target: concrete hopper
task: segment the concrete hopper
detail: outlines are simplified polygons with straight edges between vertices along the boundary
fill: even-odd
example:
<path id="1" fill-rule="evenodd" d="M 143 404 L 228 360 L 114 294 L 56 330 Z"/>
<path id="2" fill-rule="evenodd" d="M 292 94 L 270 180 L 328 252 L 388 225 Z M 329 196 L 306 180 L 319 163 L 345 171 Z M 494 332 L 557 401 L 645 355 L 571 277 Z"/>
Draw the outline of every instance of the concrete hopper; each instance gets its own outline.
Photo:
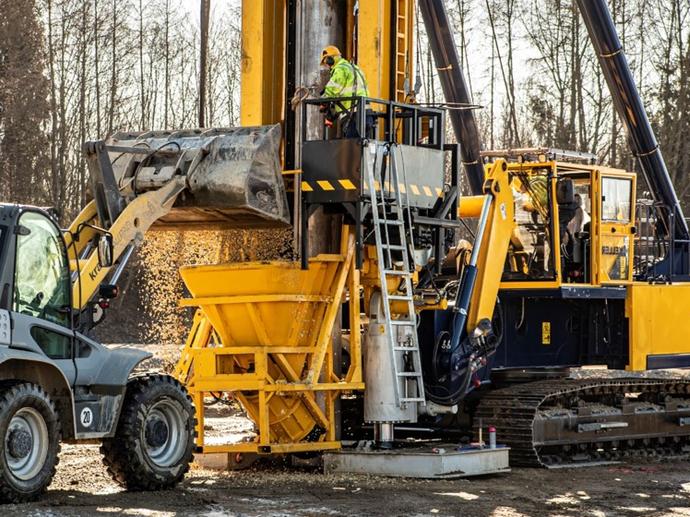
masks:
<path id="1" fill-rule="evenodd" d="M 350 245 L 344 253 L 335 255 L 320 255 L 310 260 L 308 271 L 293 262 L 242 263 L 208 266 L 190 266 L 181 268 L 180 273 L 193 298 L 181 301 L 183 306 L 196 306 L 200 309 L 181 362 L 187 365 L 178 374 L 196 399 L 197 417 L 203 430 L 203 393 L 233 393 L 259 428 L 257 443 L 222 450 L 268 452 L 311 450 L 340 447 L 335 438 L 332 411 L 336 392 L 361 388 L 361 365 L 355 361 L 349 374 L 340 380 L 334 373 L 332 359 L 332 329 L 353 264 L 354 241 L 350 239 Z"/>

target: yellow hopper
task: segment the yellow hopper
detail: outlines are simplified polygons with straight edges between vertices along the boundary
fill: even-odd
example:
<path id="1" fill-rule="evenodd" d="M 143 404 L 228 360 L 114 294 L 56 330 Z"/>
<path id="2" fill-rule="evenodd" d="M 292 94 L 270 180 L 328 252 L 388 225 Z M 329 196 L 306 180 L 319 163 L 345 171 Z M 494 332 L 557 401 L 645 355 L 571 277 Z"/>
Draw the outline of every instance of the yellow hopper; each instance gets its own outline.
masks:
<path id="1" fill-rule="evenodd" d="M 350 289 L 357 293 L 350 328 L 359 328 L 359 292 L 357 274 L 353 261 L 354 241 L 346 234 L 340 254 L 322 255 L 310 259 L 308 271 L 293 262 L 257 262 L 207 266 L 190 266 L 181 268 L 180 273 L 193 298 L 182 300 L 182 306 L 199 306 L 191 333 L 177 369 L 177 376 L 186 384 L 196 403 L 200 446 L 204 452 L 291 452 L 337 448 L 334 402 L 339 392 L 362 388 L 358 331 L 351 345 L 351 365 L 343 377 L 336 376 L 333 360 L 333 327 L 346 291 Z M 217 446 L 203 445 L 204 397 L 210 393 L 232 393 L 258 427 L 259 433 L 256 442 Z"/>

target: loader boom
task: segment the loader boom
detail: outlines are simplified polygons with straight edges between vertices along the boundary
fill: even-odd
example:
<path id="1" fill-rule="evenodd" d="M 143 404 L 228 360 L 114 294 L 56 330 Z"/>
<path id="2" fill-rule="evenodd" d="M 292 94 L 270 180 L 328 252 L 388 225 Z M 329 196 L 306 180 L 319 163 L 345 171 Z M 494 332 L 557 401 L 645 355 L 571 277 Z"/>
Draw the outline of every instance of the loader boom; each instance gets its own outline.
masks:
<path id="1" fill-rule="evenodd" d="M 280 127 L 273 125 L 262 127 L 139 133 L 118 133 L 108 141 L 85 142 L 83 149 L 89 169 L 94 198 L 73 221 L 64 236 L 69 258 L 73 286 L 72 307 L 82 314 L 102 295 L 99 288 L 107 279 L 110 284 L 115 284 L 135 248 L 143 242 L 145 234 L 153 227 L 178 230 L 242 227 L 271 227 L 289 224 L 286 195 L 279 163 Z M 110 264 L 104 264 L 99 255 L 99 245 L 105 239 L 111 247 Z M 88 318 L 80 318 L 80 327 L 96 324 Z"/>

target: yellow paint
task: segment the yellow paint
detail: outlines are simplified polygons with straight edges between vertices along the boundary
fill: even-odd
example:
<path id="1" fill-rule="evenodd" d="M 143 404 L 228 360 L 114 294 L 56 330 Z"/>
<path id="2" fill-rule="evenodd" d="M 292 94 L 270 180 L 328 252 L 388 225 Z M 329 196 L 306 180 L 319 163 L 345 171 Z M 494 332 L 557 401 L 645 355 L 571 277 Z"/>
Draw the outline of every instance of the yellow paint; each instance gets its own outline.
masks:
<path id="1" fill-rule="evenodd" d="M 410 184 L 410 189 L 414 195 L 420 195 L 420 191 L 417 185 L 413 184 Z"/>
<path id="2" fill-rule="evenodd" d="M 550 322 L 545 321 L 543 322 L 542 323 L 542 337 L 541 339 L 542 345 L 550 345 L 551 343 L 551 326 Z"/>
<path id="3" fill-rule="evenodd" d="M 341 186 L 346 190 L 355 190 L 358 188 L 348 179 L 340 179 L 342 180 L 338 180 Z"/>
<path id="4" fill-rule="evenodd" d="M 596 230 L 593 236 L 592 249 L 596 251 L 592 257 L 596 283 L 603 285 L 619 285 L 631 283 L 633 274 L 634 240 L 635 223 L 634 216 L 636 185 L 636 174 L 628 173 L 603 168 L 595 170 L 594 179 L 594 198 L 592 220 L 596 222 Z M 604 221 L 602 214 L 602 182 L 603 178 L 612 178 L 625 179 L 631 181 L 631 217 L 628 222 L 610 221 Z"/>
<path id="5" fill-rule="evenodd" d="M 301 184 L 302 191 L 307 192 L 313 192 L 313 189 L 308 182 L 304 181 L 302 181 Z"/>
<path id="6" fill-rule="evenodd" d="M 480 249 L 477 265 L 478 271 L 476 283 L 470 306 L 467 324 L 468 331 L 472 331 L 482 319 L 492 319 L 500 284 L 511 233 L 514 227 L 514 203 L 504 160 L 497 160 L 486 175 L 492 198 L 490 212 L 483 240 L 479 243 Z"/>
<path id="7" fill-rule="evenodd" d="M 431 197 L 433 197 L 433 194 L 431 190 L 427 185 L 423 186 L 423 190 L 426 196 Z"/>
<path id="8" fill-rule="evenodd" d="M 458 216 L 461 218 L 476 218 L 480 216 L 484 200 L 484 196 L 479 195 L 477 196 L 461 196 L 458 206 Z"/>
<path id="9" fill-rule="evenodd" d="M 284 46 L 285 0 L 242 0 L 241 60 L 241 95 L 240 118 L 242 126 L 250 126 L 277 123 L 282 120 L 284 111 L 284 62 L 285 50 Z"/>
<path id="10" fill-rule="evenodd" d="M 317 183 L 324 191 L 332 191 L 336 189 L 333 186 L 329 181 L 325 180 L 318 180 Z"/>
<path id="11" fill-rule="evenodd" d="M 630 362 L 628 370 L 646 370 L 647 355 L 660 354 L 690 354 L 690 284 L 652 285 L 645 283 L 635 283 L 627 287 L 626 307 L 629 329 L 629 352 Z"/>

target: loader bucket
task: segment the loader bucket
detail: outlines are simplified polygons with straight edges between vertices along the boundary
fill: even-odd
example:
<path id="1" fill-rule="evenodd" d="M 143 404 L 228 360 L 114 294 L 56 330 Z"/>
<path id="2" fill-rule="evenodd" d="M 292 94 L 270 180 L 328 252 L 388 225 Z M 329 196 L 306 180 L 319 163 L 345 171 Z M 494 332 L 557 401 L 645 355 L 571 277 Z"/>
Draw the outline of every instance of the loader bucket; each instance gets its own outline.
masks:
<path id="1" fill-rule="evenodd" d="M 177 131 L 157 131 L 141 133 L 118 133 L 106 142 L 108 146 L 151 149 L 151 153 L 121 155 L 116 151 L 109 152 L 115 176 L 121 186 L 132 178 L 134 190 L 138 192 L 159 187 L 174 174 L 187 175 L 187 190 L 179 196 L 170 213 L 156 223 L 152 229 L 264 228 L 290 225 L 290 218 L 285 187 L 281 174 L 280 155 L 281 132 L 279 124 L 267 126 L 220 129 L 197 129 Z"/>
<path id="2" fill-rule="evenodd" d="M 309 269 L 303 271 L 298 263 L 287 262 L 249 263 L 235 263 L 223 265 L 181 267 L 180 273 L 193 298 L 182 301 L 185 306 L 198 306 L 217 334 L 220 343 L 193 350 L 193 373 L 187 384 L 191 394 L 200 391 L 231 392 L 241 402 L 251 419 L 259 426 L 266 443 L 271 443 L 275 453 L 278 447 L 315 447 L 320 439 L 320 431 L 330 426 L 317 397 L 318 390 L 312 388 L 324 375 L 319 368 L 315 376 L 309 372 L 321 361 L 327 365 L 332 351 L 332 330 L 347 272 L 353 259 L 339 255 L 320 255 L 310 260 Z M 262 403 L 266 415 L 262 421 Z M 343 382 L 342 389 L 351 388 Z"/>

